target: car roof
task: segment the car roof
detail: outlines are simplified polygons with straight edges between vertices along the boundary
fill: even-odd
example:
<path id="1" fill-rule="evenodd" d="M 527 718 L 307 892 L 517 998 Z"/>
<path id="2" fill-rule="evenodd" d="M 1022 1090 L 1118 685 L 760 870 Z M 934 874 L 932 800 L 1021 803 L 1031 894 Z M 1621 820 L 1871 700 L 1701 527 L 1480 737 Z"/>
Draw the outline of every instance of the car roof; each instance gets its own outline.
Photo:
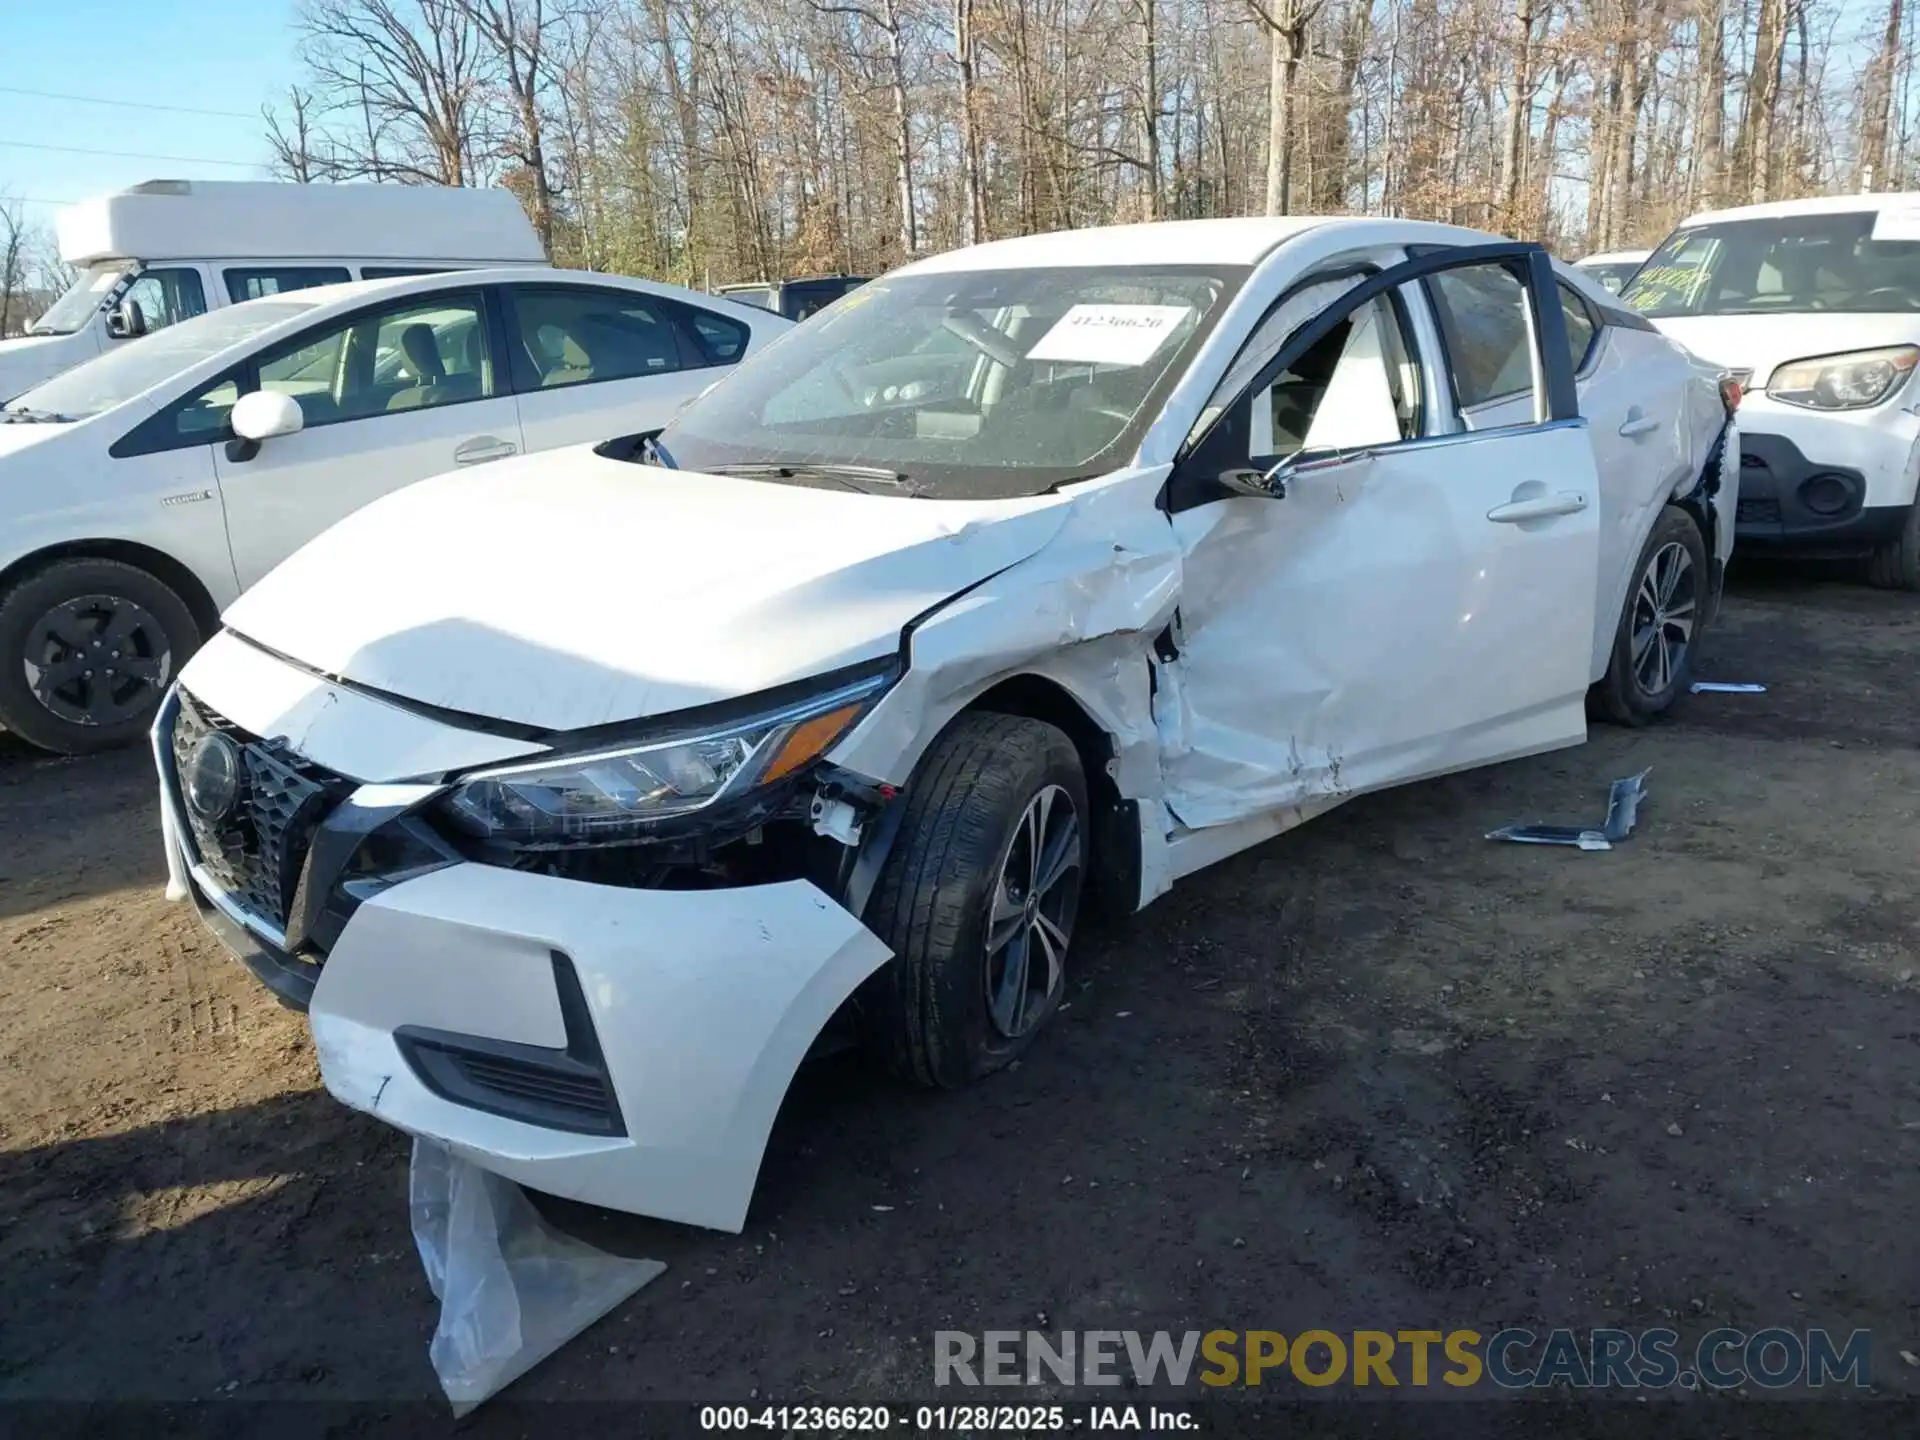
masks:
<path id="1" fill-rule="evenodd" d="M 927 257 L 893 272 L 894 276 L 1006 269 L 1162 265 L 1256 266 L 1282 244 L 1312 230 L 1352 230 L 1357 244 L 1452 243 L 1495 243 L 1503 236 L 1445 224 L 1371 215 L 1300 215 L 1149 222 L 1058 231 L 992 241 Z"/>
<path id="2" fill-rule="evenodd" d="M 1254 265 L 1281 242 L 1329 221 L 1325 217 L 1287 216 L 1152 222 L 1057 231 L 997 240 L 947 252 L 912 263 L 895 274 L 957 272 L 973 270 L 1155 264 Z"/>
<path id="3" fill-rule="evenodd" d="M 546 286 L 612 288 L 681 301 L 725 313 L 751 324 L 791 323 L 769 312 L 668 284 L 626 276 L 587 271 L 558 269 L 545 264 L 442 271 L 424 275 L 397 276 L 308 287 L 260 297 L 230 308 L 269 304 L 300 305 L 305 308 L 260 335 L 265 336 L 287 326 L 308 324 L 372 300 L 466 289 L 475 285 L 520 282 Z"/>
<path id="4" fill-rule="evenodd" d="M 1573 263 L 1581 267 L 1642 262 L 1652 254 L 1650 249 L 1632 249 L 1590 254 Z"/>
<path id="5" fill-rule="evenodd" d="M 1920 192 L 1875 192 L 1773 202 L 1703 212 L 1687 217 L 1678 228 L 1745 220 L 1843 213 L 1870 213 L 1888 209 L 1920 209 Z"/>

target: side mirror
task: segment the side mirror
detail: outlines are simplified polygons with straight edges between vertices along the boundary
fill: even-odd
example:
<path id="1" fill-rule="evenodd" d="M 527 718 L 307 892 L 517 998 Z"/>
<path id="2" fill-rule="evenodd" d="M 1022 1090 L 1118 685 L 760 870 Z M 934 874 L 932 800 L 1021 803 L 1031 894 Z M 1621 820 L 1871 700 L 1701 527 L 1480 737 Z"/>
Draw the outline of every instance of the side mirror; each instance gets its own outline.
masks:
<path id="1" fill-rule="evenodd" d="M 1283 457 L 1264 470 L 1247 468 L 1225 471 L 1219 477 L 1220 483 L 1233 493 L 1268 499 L 1286 499 L 1293 480 L 1303 475 L 1363 463 L 1372 458 L 1372 450 L 1343 450 L 1331 447 L 1316 447 L 1298 451 Z"/>
<path id="2" fill-rule="evenodd" d="M 138 302 L 129 298 L 121 301 L 107 316 L 107 330 L 110 337 L 116 339 L 137 338 L 146 334 L 148 327 L 142 308 Z"/>
<path id="3" fill-rule="evenodd" d="M 238 398 L 230 414 L 230 425 L 235 437 L 227 446 L 228 459 L 237 463 L 250 459 L 258 452 L 262 441 L 295 433 L 304 427 L 304 415 L 296 401 L 282 392 L 256 391 Z"/>

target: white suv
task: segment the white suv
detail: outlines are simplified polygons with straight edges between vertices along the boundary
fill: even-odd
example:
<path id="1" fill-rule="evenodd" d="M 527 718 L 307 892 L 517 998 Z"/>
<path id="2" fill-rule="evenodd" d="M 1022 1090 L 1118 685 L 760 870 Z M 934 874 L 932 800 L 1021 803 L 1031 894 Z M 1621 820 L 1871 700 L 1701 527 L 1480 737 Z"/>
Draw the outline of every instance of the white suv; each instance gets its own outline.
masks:
<path id="1" fill-rule="evenodd" d="M 1624 291 L 1623 299 L 1697 354 L 1734 371 L 1748 387 L 1740 408 L 1742 447 L 1737 539 L 1741 549 L 1812 555 L 1868 556 L 1871 580 L 1892 588 L 1920 589 L 1920 513 L 1914 503 L 1920 474 L 1920 387 L 1912 380 L 1920 354 L 1920 192 L 1801 200 L 1707 213 L 1688 218 L 1647 260 Z"/>

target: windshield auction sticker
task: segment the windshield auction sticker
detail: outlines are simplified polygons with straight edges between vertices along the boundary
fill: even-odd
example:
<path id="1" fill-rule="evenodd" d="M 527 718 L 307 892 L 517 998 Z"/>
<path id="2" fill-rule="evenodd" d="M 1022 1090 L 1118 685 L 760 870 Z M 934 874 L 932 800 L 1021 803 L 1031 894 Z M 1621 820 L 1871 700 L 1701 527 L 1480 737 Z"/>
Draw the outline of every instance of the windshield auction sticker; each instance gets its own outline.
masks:
<path id="1" fill-rule="evenodd" d="M 1031 360 L 1139 366 L 1147 362 L 1191 311 L 1191 307 L 1175 305 L 1085 304 L 1073 306 L 1027 353 Z"/>

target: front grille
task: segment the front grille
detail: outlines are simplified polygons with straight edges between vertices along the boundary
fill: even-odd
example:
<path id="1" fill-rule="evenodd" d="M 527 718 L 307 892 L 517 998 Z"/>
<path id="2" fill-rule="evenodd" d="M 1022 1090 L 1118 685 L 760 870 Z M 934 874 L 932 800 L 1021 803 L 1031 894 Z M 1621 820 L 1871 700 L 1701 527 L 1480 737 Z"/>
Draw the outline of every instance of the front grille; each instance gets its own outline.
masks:
<path id="1" fill-rule="evenodd" d="M 284 932 L 300 875 L 315 828 L 350 787 L 349 783 L 294 754 L 284 742 L 252 736 L 182 690 L 171 740 L 176 776 L 180 777 L 178 809 L 187 823 L 198 862 L 233 905 Z M 231 804 L 220 816 L 203 816 L 187 799 L 185 782 L 201 742 L 214 733 L 223 734 L 239 748 L 239 784 Z"/>
<path id="2" fill-rule="evenodd" d="M 1781 508 L 1777 498 L 1743 498 L 1738 501 L 1736 512 L 1736 524 L 1780 523 L 1782 518 Z"/>
<path id="3" fill-rule="evenodd" d="M 1762 469 L 1767 468 L 1767 462 L 1760 456 L 1748 451 L 1743 451 L 1741 457 L 1742 468 L 1755 469 Z"/>

